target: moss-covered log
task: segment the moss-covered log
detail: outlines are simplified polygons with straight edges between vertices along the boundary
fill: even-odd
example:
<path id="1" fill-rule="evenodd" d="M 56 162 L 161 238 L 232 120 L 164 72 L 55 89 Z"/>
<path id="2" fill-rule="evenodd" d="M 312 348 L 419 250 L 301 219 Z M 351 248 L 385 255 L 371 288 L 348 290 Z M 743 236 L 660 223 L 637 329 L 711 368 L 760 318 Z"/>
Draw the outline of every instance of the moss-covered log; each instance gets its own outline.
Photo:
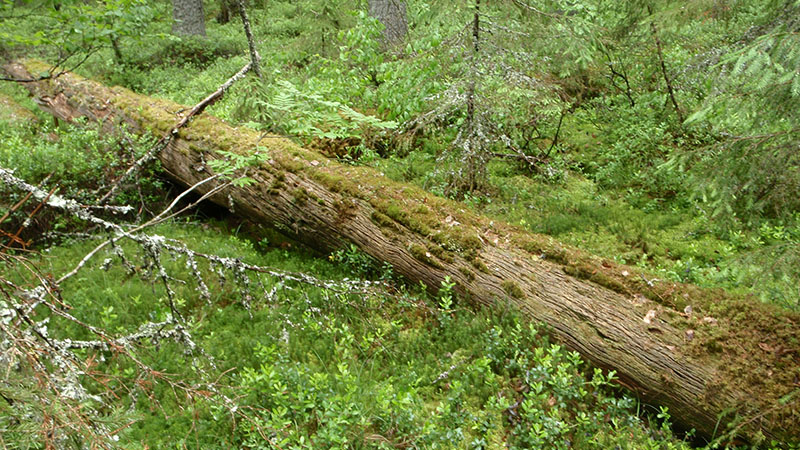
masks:
<path id="1" fill-rule="evenodd" d="M 294 235 L 298 240 L 324 252 L 352 243 L 376 259 L 390 263 L 396 272 L 436 289 L 447 275 L 457 283 L 457 292 L 468 299 L 488 306 L 512 304 L 531 319 L 546 324 L 554 336 L 601 368 L 616 370 L 621 382 L 648 403 L 667 406 L 675 420 L 707 437 L 725 430 L 724 424 L 736 419 L 738 435 L 754 443 L 769 439 L 795 442 L 800 434 L 800 316 L 724 292 L 651 279 L 647 274 L 562 245 L 553 240 L 468 212 L 462 205 L 429 194 L 418 188 L 390 181 L 373 169 L 342 165 L 274 136 L 264 139 L 251 129 L 231 126 L 210 116 L 199 116 L 186 126 L 159 157 L 164 168 L 178 182 L 189 186 L 212 174 L 207 162 L 220 158 L 219 150 L 247 154 L 261 146 L 269 159 L 248 174 L 257 182 L 251 186 L 231 188 L 213 199 L 221 205 L 232 205 L 236 213 Z M 67 73 L 55 79 L 25 84 L 46 110 L 64 120 L 86 117 L 113 128 L 124 122 L 130 130 L 164 135 L 179 119 L 184 106 L 139 95 L 122 88 L 111 88 Z M 36 62 L 9 65 L 6 69 L 21 78 L 37 72 Z"/>

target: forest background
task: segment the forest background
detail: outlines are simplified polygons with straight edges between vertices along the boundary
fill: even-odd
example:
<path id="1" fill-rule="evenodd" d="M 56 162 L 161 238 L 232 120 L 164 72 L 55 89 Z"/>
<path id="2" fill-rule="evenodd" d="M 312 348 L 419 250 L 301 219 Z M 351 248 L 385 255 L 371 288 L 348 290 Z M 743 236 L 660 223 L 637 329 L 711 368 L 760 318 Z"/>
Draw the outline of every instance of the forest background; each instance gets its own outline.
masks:
<path id="1" fill-rule="evenodd" d="M 5 61 L 34 56 L 49 64 L 38 77 L 57 77 L 63 67 L 104 83 L 193 106 L 252 59 L 240 12 L 246 7 L 261 72 L 240 80 L 205 112 L 271 136 L 280 135 L 348 164 L 374 167 L 391 178 L 461 202 L 464 207 L 618 262 L 644 269 L 658 279 L 722 288 L 795 312 L 800 310 L 800 117 L 800 3 L 793 1 L 494 1 L 490 2 L 228 1 L 2 1 L 0 51 Z M 231 216 L 223 207 L 199 206 L 165 221 L 160 214 L 180 192 L 152 161 L 125 183 L 114 184 L 159 138 L 109 134 L 94 128 L 54 121 L 39 111 L 20 82 L 0 83 L 0 166 L 45 191 L 90 205 L 116 185 L 108 204 L 133 208 L 117 210 L 127 223 L 152 226 L 150 237 L 183 242 L 168 251 L 149 240 L 114 243 L 109 253 L 81 262 L 109 233 L 86 218 L 39 207 L 6 178 L 0 208 L 3 233 L 2 367 L 0 439 L 9 448 L 113 447 L 128 448 L 481 448 L 520 447 L 670 448 L 737 445 L 735 413 L 709 438 L 695 438 L 690 429 L 671 430 L 669 411 L 641 403 L 614 383 L 613 374 L 594 369 L 511 310 L 491 311 L 459 300 L 448 281 L 435 293 L 405 281 L 352 246 L 324 256 L 306 250 L 280 233 Z M 58 286 L 70 307 L 68 315 L 36 302 L 23 315 L 14 305 L 19 293 L 76 267 L 82 268 Z M 262 268 L 254 272 L 224 257 Z M 756 442 L 786 448 L 790 442 Z M 247 183 L 246 174 L 229 182 Z"/>

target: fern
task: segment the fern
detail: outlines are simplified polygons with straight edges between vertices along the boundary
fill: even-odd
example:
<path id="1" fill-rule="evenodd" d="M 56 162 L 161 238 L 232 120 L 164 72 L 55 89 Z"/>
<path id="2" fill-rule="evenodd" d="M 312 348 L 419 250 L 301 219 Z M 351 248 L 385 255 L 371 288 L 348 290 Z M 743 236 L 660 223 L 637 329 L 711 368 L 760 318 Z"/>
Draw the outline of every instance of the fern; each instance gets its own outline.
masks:
<path id="1" fill-rule="evenodd" d="M 279 88 L 272 98 L 262 103 L 271 121 L 271 130 L 303 138 L 343 139 L 352 137 L 361 138 L 365 132 L 372 130 L 382 131 L 396 128 L 398 123 L 391 121 L 385 121 L 373 116 L 361 113 L 348 106 L 337 101 L 326 100 L 324 95 L 314 92 L 302 92 L 291 82 L 284 80 L 278 82 Z"/>

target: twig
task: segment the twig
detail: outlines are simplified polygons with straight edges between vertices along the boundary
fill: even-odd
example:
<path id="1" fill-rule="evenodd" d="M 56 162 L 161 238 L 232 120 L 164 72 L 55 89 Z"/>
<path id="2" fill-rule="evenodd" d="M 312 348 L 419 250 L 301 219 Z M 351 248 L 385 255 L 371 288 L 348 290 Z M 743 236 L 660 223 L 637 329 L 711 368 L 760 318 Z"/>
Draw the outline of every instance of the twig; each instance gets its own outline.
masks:
<path id="1" fill-rule="evenodd" d="M 260 66 L 260 56 L 258 53 L 253 35 L 251 30 L 249 18 L 248 19 L 244 0 L 237 0 L 237 4 L 247 39 L 251 58 L 252 67 L 258 78 L 263 78 Z"/>
<path id="2" fill-rule="evenodd" d="M 241 69 L 224 83 L 214 92 L 197 104 L 175 125 L 149 150 L 131 166 L 128 169 L 113 185 L 111 189 L 102 197 L 98 200 L 98 204 L 104 204 L 111 196 L 115 194 L 122 182 L 132 174 L 138 172 L 147 163 L 156 157 L 163 149 L 167 147 L 179 130 L 188 123 L 190 119 L 199 114 L 222 97 L 227 90 L 237 81 L 245 76 L 252 66 L 252 62 L 250 62 Z"/>

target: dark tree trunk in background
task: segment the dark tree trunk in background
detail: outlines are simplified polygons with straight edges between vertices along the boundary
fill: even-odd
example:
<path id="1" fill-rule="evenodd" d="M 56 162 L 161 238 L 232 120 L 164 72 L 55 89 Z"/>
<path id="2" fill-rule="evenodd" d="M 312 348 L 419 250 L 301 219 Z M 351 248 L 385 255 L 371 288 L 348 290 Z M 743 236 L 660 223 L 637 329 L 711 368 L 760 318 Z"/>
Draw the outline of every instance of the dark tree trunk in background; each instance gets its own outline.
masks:
<path id="1" fill-rule="evenodd" d="M 676 98 L 672 82 L 668 75 L 661 42 L 655 22 L 651 21 L 650 24 L 651 31 L 656 45 L 657 53 L 662 75 L 666 85 L 669 97 L 678 117 L 680 124 L 683 124 L 684 120 L 683 114 L 676 99 Z M 647 6 L 648 12 L 652 17 L 653 13 L 653 10 L 651 6 Z"/>
<path id="2" fill-rule="evenodd" d="M 387 47 L 393 47 L 399 45 L 403 40 L 408 30 L 406 15 L 406 2 L 398 0 L 369 0 L 369 14 L 380 21 L 385 27 L 383 34 L 383 44 Z"/>
<path id="3" fill-rule="evenodd" d="M 237 0 L 219 0 L 220 7 L 220 11 L 216 17 L 217 22 L 221 24 L 225 24 L 240 14 Z M 245 1 L 245 5 L 248 5 L 249 2 Z"/>
<path id="4" fill-rule="evenodd" d="M 206 36 L 205 23 L 205 18 L 202 0 L 172 0 L 173 8 L 173 25 L 172 30 L 173 34 L 180 35 Z"/>
<path id="5" fill-rule="evenodd" d="M 217 22 L 221 24 L 226 24 L 231 20 L 231 16 L 236 12 L 233 10 L 235 6 L 231 0 L 220 0 L 220 11 L 216 17 Z"/>

